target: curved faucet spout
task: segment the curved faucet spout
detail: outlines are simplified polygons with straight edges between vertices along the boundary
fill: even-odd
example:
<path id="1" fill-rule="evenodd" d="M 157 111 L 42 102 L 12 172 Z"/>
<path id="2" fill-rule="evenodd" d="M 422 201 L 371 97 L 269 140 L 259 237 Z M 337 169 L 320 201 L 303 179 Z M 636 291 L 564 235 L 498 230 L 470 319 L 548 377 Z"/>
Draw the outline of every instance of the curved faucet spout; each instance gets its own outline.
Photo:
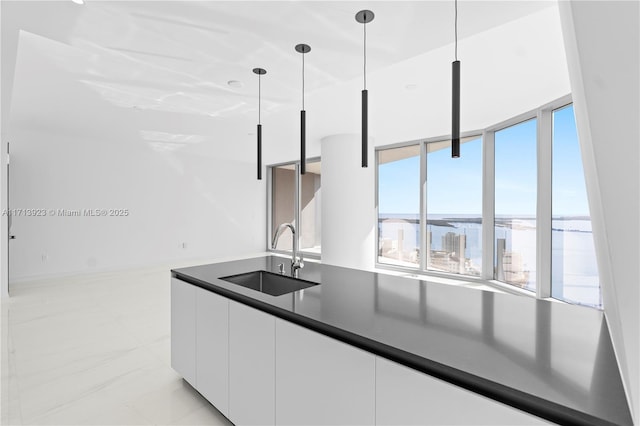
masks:
<path id="1" fill-rule="evenodd" d="M 296 230 L 293 224 L 289 223 L 283 223 L 278 226 L 276 231 L 272 240 L 272 249 L 275 249 L 279 238 L 283 231 L 287 228 L 291 230 L 293 237 L 292 257 L 291 266 L 291 276 L 296 278 L 298 274 L 298 270 L 304 267 L 303 259 L 301 253 L 299 253 L 298 239 L 296 235 Z"/>
<path id="2" fill-rule="evenodd" d="M 283 223 L 278 226 L 278 227 L 273 237 L 271 247 L 273 249 L 277 248 L 276 247 L 277 242 L 282 232 L 288 227 L 291 231 L 293 235 L 295 242 L 295 233 L 296 235 L 295 227 L 290 223 Z"/>

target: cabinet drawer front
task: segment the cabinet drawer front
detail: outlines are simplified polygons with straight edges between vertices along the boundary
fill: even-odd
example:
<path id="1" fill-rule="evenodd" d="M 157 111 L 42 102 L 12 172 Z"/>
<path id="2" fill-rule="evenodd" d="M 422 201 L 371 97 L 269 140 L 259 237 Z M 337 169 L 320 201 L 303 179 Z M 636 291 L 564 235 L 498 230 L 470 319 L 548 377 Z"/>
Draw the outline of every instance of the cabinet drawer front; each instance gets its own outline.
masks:
<path id="1" fill-rule="evenodd" d="M 196 308 L 195 287 L 178 279 L 172 278 L 171 281 L 171 366 L 177 372 L 189 383 L 195 387 L 196 385 L 196 359 L 195 355 L 196 349 Z"/>
<path id="2" fill-rule="evenodd" d="M 381 425 L 508 425 L 534 425 L 549 424 L 542 419 L 467 390 L 377 356 L 376 363 L 376 424 Z"/>
<path id="3" fill-rule="evenodd" d="M 197 390 L 223 414 L 228 417 L 228 395 L 229 331 L 229 300 L 216 294 L 200 288 L 196 288 L 196 360 Z"/>
<path id="4" fill-rule="evenodd" d="M 268 314 L 230 300 L 229 305 L 229 418 L 236 426 L 245 425 L 273 425 L 275 420 L 275 346 L 274 336 L 275 330 L 275 318 Z"/>
<path id="5" fill-rule="evenodd" d="M 375 406 L 375 356 L 371 354 L 315 332 L 276 318 L 276 424 L 281 425 L 343 425 L 347 424 L 356 425 L 374 424 Z"/>

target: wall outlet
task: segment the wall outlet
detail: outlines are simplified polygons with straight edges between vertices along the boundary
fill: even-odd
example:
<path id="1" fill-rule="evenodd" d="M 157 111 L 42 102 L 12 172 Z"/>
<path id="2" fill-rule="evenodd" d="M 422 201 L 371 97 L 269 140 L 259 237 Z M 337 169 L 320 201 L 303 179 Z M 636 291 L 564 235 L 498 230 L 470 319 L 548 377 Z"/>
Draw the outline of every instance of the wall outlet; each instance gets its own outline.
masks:
<path id="1" fill-rule="evenodd" d="M 48 255 L 46 254 L 42 254 L 41 259 L 42 257 L 42 262 L 44 263 L 48 261 L 49 259 Z"/>
<path id="2" fill-rule="evenodd" d="M 182 245 L 181 245 L 183 249 L 186 249 L 187 248 L 187 244 L 186 242 L 182 242 Z"/>

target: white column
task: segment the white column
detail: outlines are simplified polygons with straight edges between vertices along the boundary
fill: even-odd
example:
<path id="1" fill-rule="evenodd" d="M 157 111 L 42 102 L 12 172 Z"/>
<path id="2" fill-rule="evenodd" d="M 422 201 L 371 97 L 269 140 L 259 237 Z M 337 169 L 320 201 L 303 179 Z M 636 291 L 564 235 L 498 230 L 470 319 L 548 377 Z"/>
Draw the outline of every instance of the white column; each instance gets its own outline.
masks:
<path id="1" fill-rule="evenodd" d="M 341 134 L 325 137 L 321 141 L 322 175 L 322 263 L 368 270 L 373 269 L 375 264 L 375 229 L 376 224 L 375 207 L 375 164 L 373 143 L 369 142 L 369 167 L 361 168 L 361 138 L 359 134 Z"/>

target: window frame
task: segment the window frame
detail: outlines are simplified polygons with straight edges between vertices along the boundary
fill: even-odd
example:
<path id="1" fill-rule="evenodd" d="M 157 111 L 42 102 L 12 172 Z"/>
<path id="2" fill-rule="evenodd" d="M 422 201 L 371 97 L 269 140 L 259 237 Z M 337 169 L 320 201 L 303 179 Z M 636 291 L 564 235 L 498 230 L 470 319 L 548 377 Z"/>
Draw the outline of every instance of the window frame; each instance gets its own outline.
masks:
<path id="1" fill-rule="evenodd" d="M 404 272 L 414 272 L 417 270 L 423 270 L 424 256 L 420 256 L 420 263 L 418 268 L 406 266 L 383 263 L 379 261 L 380 242 L 379 211 L 379 156 L 381 151 L 411 146 L 420 145 L 420 198 L 419 202 L 420 206 L 419 219 L 419 245 L 421 253 L 424 253 L 423 249 L 426 247 L 425 233 L 423 227 L 426 227 L 426 210 L 422 208 L 426 200 L 426 176 L 422 169 L 426 170 L 426 166 L 422 160 L 424 153 L 425 146 L 424 139 L 408 141 L 377 147 L 375 147 L 374 157 L 375 165 L 374 175 L 375 179 L 375 195 L 374 199 L 375 205 L 375 215 L 376 219 L 374 256 L 376 268 L 393 270 Z"/>
<path id="2" fill-rule="evenodd" d="M 437 271 L 427 269 L 426 252 L 427 243 L 426 239 L 427 231 L 427 167 L 426 163 L 427 147 L 430 143 L 446 142 L 451 140 L 451 135 L 445 135 L 408 141 L 375 147 L 375 213 L 376 217 L 375 238 L 375 268 L 391 270 L 401 272 L 417 273 L 446 278 L 455 278 L 469 280 L 481 280 L 482 276 L 477 276 L 457 274 Z M 419 185 L 420 189 L 419 234 L 419 246 L 421 255 L 418 267 L 403 266 L 380 262 L 379 257 L 380 230 L 379 225 L 379 151 L 418 145 L 420 148 L 420 180 Z M 478 130 L 460 133 L 460 139 L 475 138 L 483 138 L 483 132 Z M 483 272 L 484 270 L 484 253 L 483 255 Z M 484 156 L 484 140 L 482 151 Z"/>
<path id="3" fill-rule="evenodd" d="M 548 199 L 549 219 L 549 232 L 547 233 L 548 243 L 548 289 L 548 298 L 557 301 L 569 304 L 575 304 L 593 308 L 604 311 L 604 304 L 602 292 L 602 281 L 598 267 L 598 282 L 600 293 L 600 304 L 595 306 L 576 301 L 570 301 L 563 299 L 553 297 L 553 238 L 552 234 L 553 230 L 553 159 L 554 140 L 553 138 L 554 132 L 554 113 L 565 108 L 573 105 L 573 101 L 570 98 L 569 102 L 552 104 L 548 104 L 548 117 L 549 123 L 548 134 L 549 140 L 548 145 L 550 162 L 549 173 L 549 185 L 548 189 L 549 195 Z M 587 180 L 585 174 L 584 181 L 587 198 L 588 194 Z M 580 139 L 578 134 L 578 144 L 580 148 L 580 152 L 582 155 L 582 147 L 580 143 Z M 581 157 L 582 169 L 584 174 L 584 161 Z M 592 220 L 592 215 L 589 207 L 589 213 L 590 223 Z M 576 123 L 576 134 L 578 133 L 577 122 Z M 594 238 L 593 242 L 595 251 L 595 245 L 596 243 Z M 592 238 L 593 236 L 593 225 L 592 227 Z"/>
<path id="4" fill-rule="evenodd" d="M 516 289 L 521 294 L 535 295 L 538 298 L 544 298 L 549 296 L 540 296 L 544 293 L 544 289 L 540 285 L 540 262 L 541 256 L 540 249 L 541 227 L 539 222 L 541 206 L 540 196 L 545 196 L 541 190 L 541 152 L 540 141 L 541 129 L 540 110 L 534 110 L 514 117 L 489 128 L 488 133 L 490 133 L 492 138 L 491 155 L 493 161 L 491 165 L 492 181 L 491 187 L 483 189 L 490 191 L 492 199 L 491 212 L 492 229 L 490 230 L 491 246 L 491 268 L 487 271 L 491 271 L 491 274 L 487 274 L 487 279 L 503 288 L 504 287 Z M 500 131 L 510 128 L 534 119 L 536 120 L 536 264 L 536 272 L 535 291 L 517 287 L 512 284 L 497 279 L 497 271 L 494 270 L 496 260 L 494 256 L 496 248 L 495 247 L 495 134 Z M 488 232 L 483 238 L 489 238 Z M 485 257 L 483 251 L 483 267 Z"/>
<path id="5" fill-rule="evenodd" d="M 291 255 L 292 250 L 278 249 L 271 248 L 271 243 L 273 236 L 273 170 L 278 167 L 294 165 L 294 221 L 296 225 L 297 232 L 295 238 L 298 239 L 298 247 L 300 247 L 301 239 L 301 191 L 302 185 L 300 171 L 300 160 L 295 161 L 290 161 L 270 164 L 266 166 L 267 168 L 267 238 L 266 242 L 267 252 L 285 255 Z M 299 251 L 304 258 L 321 260 L 321 249 L 320 253 L 304 251 L 301 247 Z M 321 162 L 321 156 L 306 158 L 307 163 Z"/>
<path id="6" fill-rule="evenodd" d="M 426 256 L 422 255 L 418 267 L 401 266 L 379 262 L 379 172 L 379 151 L 413 145 L 420 145 L 420 253 L 426 253 L 426 219 L 427 213 L 426 198 L 427 182 L 426 156 L 428 143 L 451 140 L 451 135 L 446 135 L 377 146 L 375 150 L 375 208 L 376 212 L 375 247 L 375 268 L 419 275 L 431 276 L 483 284 L 511 293 L 524 295 L 541 299 L 548 299 L 563 303 L 570 303 L 563 300 L 552 298 L 551 288 L 552 236 L 552 187 L 553 111 L 563 108 L 573 103 L 572 95 L 568 94 L 538 107 L 482 129 L 462 133 L 460 138 L 475 137 L 482 137 L 482 271 L 480 277 L 428 270 L 426 266 Z M 536 119 L 536 146 L 537 158 L 536 183 L 536 292 L 522 289 L 496 279 L 494 268 L 495 188 L 495 133 L 499 131 L 532 119 Z M 591 308 L 603 310 L 603 306 Z"/>

